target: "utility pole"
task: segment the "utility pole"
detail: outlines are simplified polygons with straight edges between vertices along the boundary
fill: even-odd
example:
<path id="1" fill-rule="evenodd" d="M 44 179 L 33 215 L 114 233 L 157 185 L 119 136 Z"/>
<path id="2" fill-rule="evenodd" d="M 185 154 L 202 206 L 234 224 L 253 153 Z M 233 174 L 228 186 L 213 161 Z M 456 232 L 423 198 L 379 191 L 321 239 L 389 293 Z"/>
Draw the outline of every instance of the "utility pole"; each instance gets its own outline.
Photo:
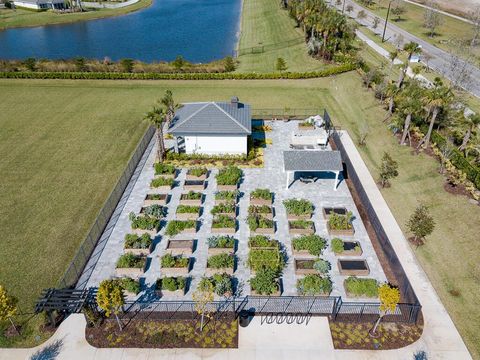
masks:
<path id="1" fill-rule="evenodd" d="M 390 0 L 388 6 L 387 14 L 386 17 L 383 31 L 382 40 L 382 44 L 384 41 L 385 35 L 388 21 L 390 9 L 391 8 L 391 4 L 393 0 Z"/>

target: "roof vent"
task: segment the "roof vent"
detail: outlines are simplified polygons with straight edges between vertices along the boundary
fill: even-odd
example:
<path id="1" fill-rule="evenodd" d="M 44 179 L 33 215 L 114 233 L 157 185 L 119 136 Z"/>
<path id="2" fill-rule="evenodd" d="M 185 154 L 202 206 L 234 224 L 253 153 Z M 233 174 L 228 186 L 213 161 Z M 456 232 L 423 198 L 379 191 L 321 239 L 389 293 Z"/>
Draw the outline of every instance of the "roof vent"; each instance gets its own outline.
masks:
<path id="1" fill-rule="evenodd" d="M 231 104 L 236 106 L 237 108 L 239 103 L 239 98 L 237 96 L 233 96 L 231 99 Z"/>

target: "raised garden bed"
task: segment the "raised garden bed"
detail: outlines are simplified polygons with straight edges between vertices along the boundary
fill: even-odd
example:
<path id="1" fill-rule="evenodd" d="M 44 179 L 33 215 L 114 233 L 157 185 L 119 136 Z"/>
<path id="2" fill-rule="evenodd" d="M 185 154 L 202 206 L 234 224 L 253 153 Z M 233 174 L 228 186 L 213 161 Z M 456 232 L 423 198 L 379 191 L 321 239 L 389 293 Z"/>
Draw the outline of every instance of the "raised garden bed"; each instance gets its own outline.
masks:
<path id="1" fill-rule="evenodd" d="M 184 183 L 184 190 L 189 191 L 201 191 L 205 189 L 207 185 L 207 182 L 202 180 L 186 180 Z"/>
<path id="2" fill-rule="evenodd" d="M 153 245 L 152 244 L 152 240 L 149 234 L 143 233 L 142 235 L 134 234 L 126 234 L 125 236 L 124 249 L 124 253 L 128 253 L 134 255 L 145 256 L 151 253 Z"/>
<path id="3" fill-rule="evenodd" d="M 146 233 L 153 237 L 157 234 L 160 224 L 160 220 L 156 218 L 150 216 L 140 215 L 136 215 L 132 211 L 129 215 L 129 220 L 130 220 L 133 233 L 141 235 L 141 234 Z"/>
<path id="4" fill-rule="evenodd" d="M 289 226 L 289 233 L 292 234 L 307 235 L 314 234 L 315 232 L 315 227 L 313 222 L 312 221 L 300 220 L 292 220 L 288 222 Z"/>
<path id="5" fill-rule="evenodd" d="M 216 255 L 210 256 L 207 260 L 207 265 L 205 273 L 207 276 L 211 276 L 217 273 L 225 273 L 229 275 L 233 275 L 235 264 L 235 255 L 231 254 L 224 253 Z"/>
<path id="6" fill-rule="evenodd" d="M 197 222 L 192 220 L 184 220 L 186 221 L 178 220 L 172 220 L 168 222 L 166 229 L 165 234 L 169 236 L 174 236 L 178 234 L 192 234 L 196 233 L 197 229 Z"/>
<path id="7" fill-rule="evenodd" d="M 354 229 L 352 223 L 352 213 L 348 211 L 346 215 L 339 215 L 335 213 L 330 213 L 327 223 L 327 228 L 330 235 L 337 236 L 354 236 Z"/>
<path id="8" fill-rule="evenodd" d="M 185 277 L 180 276 L 176 277 L 164 277 L 157 280 L 156 285 L 156 291 L 157 295 L 162 297 L 166 296 L 171 297 L 180 297 L 184 295 L 186 288 L 188 279 Z"/>
<path id="9" fill-rule="evenodd" d="M 179 203 L 180 205 L 197 206 L 201 206 L 202 202 L 202 198 L 203 194 L 199 192 L 189 191 L 190 192 L 181 194 Z"/>
<path id="10" fill-rule="evenodd" d="M 305 235 L 292 239 L 292 248 L 294 256 L 311 257 L 317 257 L 321 255 L 326 246 L 326 240 L 319 236 L 320 235 L 313 234 L 309 235 Z"/>
<path id="11" fill-rule="evenodd" d="M 252 233 L 261 234 L 274 234 L 275 232 L 275 223 L 273 220 L 257 215 L 248 215 L 247 220 L 249 227 L 249 228 Z"/>
<path id="12" fill-rule="evenodd" d="M 175 180 L 174 179 L 169 177 L 160 176 L 153 179 L 150 184 L 151 188 L 154 188 L 161 191 L 168 191 L 172 189 L 175 184 Z"/>
<path id="13" fill-rule="evenodd" d="M 183 255 L 173 255 L 166 253 L 161 259 L 161 272 L 162 276 L 170 276 L 187 275 L 190 270 L 190 266 L 191 264 L 192 258 L 181 256 Z"/>
<path id="14" fill-rule="evenodd" d="M 346 276 L 365 276 L 369 275 L 369 267 L 366 260 L 356 260 L 338 259 L 337 264 L 340 274 Z"/>
<path id="15" fill-rule="evenodd" d="M 314 209 L 313 205 L 310 201 L 303 199 L 288 199 L 283 201 L 287 214 L 287 220 L 309 220 L 312 216 Z"/>
<path id="16" fill-rule="evenodd" d="M 208 241 L 208 254 L 209 256 L 213 255 L 217 255 L 223 253 L 235 253 L 235 244 L 236 240 L 230 236 L 213 236 L 208 238 L 207 243 Z"/>
<path id="17" fill-rule="evenodd" d="M 166 252 L 170 254 L 175 256 L 178 255 L 191 255 L 193 252 L 194 240 L 173 240 L 169 239 L 167 243 Z"/>
<path id="18" fill-rule="evenodd" d="M 243 174 L 242 170 L 237 167 L 233 166 L 229 166 L 229 167 L 221 169 L 216 176 L 217 186 L 218 191 L 233 191 L 237 189 L 241 178 Z"/>
<path id="19" fill-rule="evenodd" d="M 355 241 L 342 241 L 344 240 L 338 238 L 334 238 L 331 242 L 332 251 L 338 256 L 338 255 L 345 256 L 361 256 L 363 252 L 359 242 Z"/>
<path id="20" fill-rule="evenodd" d="M 211 214 L 215 216 L 220 215 L 222 215 L 230 217 L 236 217 L 236 206 L 234 201 L 228 201 L 230 202 L 225 202 L 221 204 L 215 205 L 214 206 L 211 211 Z"/>
<path id="21" fill-rule="evenodd" d="M 233 280 L 232 276 L 226 273 L 220 274 L 214 274 L 209 277 L 203 277 L 200 282 L 198 286 L 202 288 L 207 287 L 213 288 L 214 294 L 217 296 L 228 297 L 232 296 L 233 292 Z"/>
<path id="22" fill-rule="evenodd" d="M 238 184 L 234 184 L 236 185 L 217 185 L 217 190 L 220 191 L 236 191 L 238 188 Z"/>
<path id="23" fill-rule="evenodd" d="M 176 216 L 177 220 L 195 220 L 199 217 L 200 211 L 200 207 L 198 206 L 183 205 L 179 205 L 176 210 Z"/>
<path id="24" fill-rule="evenodd" d="M 248 215 L 261 216 L 269 220 L 273 220 L 273 210 L 271 206 L 267 205 L 250 205 L 248 209 Z"/>
<path id="25" fill-rule="evenodd" d="M 346 208 L 344 207 L 325 207 L 321 209 L 323 210 L 322 211 L 324 219 L 327 220 L 329 219 L 330 215 L 334 213 L 341 216 L 345 216 L 348 212 Z"/>
<path id="26" fill-rule="evenodd" d="M 115 274 L 118 277 L 128 277 L 133 279 L 137 279 L 143 275 L 146 269 L 147 260 L 145 256 L 141 256 L 130 254 L 124 254 L 117 260 Z"/>
<path id="27" fill-rule="evenodd" d="M 215 205 L 221 204 L 234 201 L 232 202 L 236 203 L 239 195 L 238 189 L 233 191 L 219 191 L 215 193 Z"/>
<path id="28" fill-rule="evenodd" d="M 378 298 L 378 289 L 379 285 L 377 280 L 370 278 L 359 278 L 352 276 L 344 280 L 344 286 L 347 297 L 372 298 Z"/>
<path id="29" fill-rule="evenodd" d="M 172 178 L 172 179 L 176 177 L 177 171 L 173 165 L 161 163 L 155 163 L 154 165 L 155 175 L 160 175 L 167 178 Z"/>
<path id="30" fill-rule="evenodd" d="M 258 295 L 276 296 L 280 296 L 282 291 L 281 282 L 278 278 L 278 274 L 275 270 L 269 269 L 261 269 L 256 272 L 255 276 L 249 280 L 251 287 L 251 293 L 253 296 Z"/>
<path id="31" fill-rule="evenodd" d="M 313 274 L 317 274 L 318 272 L 314 267 L 315 259 L 294 259 L 294 264 L 295 274 L 300 275 Z"/>
<path id="32" fill-rule="evenodd" d="M 331 294 L 332 288 L 332 283 L 330 278 L 316 274 L 307 274 L 306 276 L 298 280 L 296 285 L 298 294 L 306 296 L 327 296 Z"/>
<path id="33" fill-rule="evenodd" d="M 165 206 L 168 202 L 169 198 L 168 194 L 147 194 L 144 201 L 143 207 L 146 207 L 152 205 L 158 205 Z"/>
<path id="34" fill-rule="evenodd" d="M 234 234 L 236 231 L 236 222 L 234 217 L 230 217 L 225 215 L 219 215 L 214 217 L 212 221 L 212 225 L 211 232 L 213 233 Z"/>
<path id="35" fill-rule="evenodd" d="M 198 180 L 205 181 L 208 175 L 208 171 L 207 168 L 203 167 L 194 167 L 196 168 L 192 168 L 188 169 L 186 176 L 186 180 Z"/>
<path id="36" fill-rule="evenodd" d="M 270 206 L 272 203 L 272 198 L 273 198 L 272 194 L 269 189 L 262 189 L 258 188 L 260 189 L 256 189 L 250 193 L 250 204 L 253 205 L 260 206 L 265 205 Z"/>
<path id="37" fill-rule="evenodd" d="M 278 273 L 282 271 L 285 265 L 285 260 L 284 253 L 278 248 L 251 248 L 248 255 L 247 263 L 253 274 L 261 270 L 266 268 L 274 270 Z"/>

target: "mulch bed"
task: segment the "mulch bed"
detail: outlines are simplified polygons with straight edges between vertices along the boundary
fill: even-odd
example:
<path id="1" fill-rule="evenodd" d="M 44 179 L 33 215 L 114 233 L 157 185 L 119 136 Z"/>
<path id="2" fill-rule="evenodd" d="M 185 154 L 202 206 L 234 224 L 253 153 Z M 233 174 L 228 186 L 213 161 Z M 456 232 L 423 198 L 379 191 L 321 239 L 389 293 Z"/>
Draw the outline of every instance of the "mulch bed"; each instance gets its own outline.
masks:
<path id="1" fill-rule="evenodd" d="M 133 319 L 128 322 L 121 332 L 114 317 L 106 320 L 96 327 L 87 327 L 86 332 L 86 338 L 90 345 L 100 348 L 214 348 L 238 348 L 238 321 L 226 318 L 216 320 L 207 321 L 202 332 L 200 329 L 200 321 L 196 319 L 170 320 L 148 319 Z"/>
<path id="2" fill-rule="evenodd" d="M 375 337 L 370 336 L 369 332 L 374 326 L 374 322 L 364 323 L 353 323 L 329 322 L 333 343 L 335 349 L 346 349 L 381 350 L 398 349 L 404 347 L 413 343 L 419 339 L 423 330 L 423 326 L 411 324 L 381 323 L 377 329 L 377 333 Z"/>

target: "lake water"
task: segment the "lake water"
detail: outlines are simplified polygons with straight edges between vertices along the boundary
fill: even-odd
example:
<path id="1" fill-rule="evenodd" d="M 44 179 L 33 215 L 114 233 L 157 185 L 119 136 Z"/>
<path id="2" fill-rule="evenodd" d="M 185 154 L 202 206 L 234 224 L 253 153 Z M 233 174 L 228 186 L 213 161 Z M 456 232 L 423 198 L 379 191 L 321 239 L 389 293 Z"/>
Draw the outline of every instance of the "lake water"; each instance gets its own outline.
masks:
<path id="1" fill-rule="evenodd" d="M 101 59 L 107 56 L 114 60 L 125 58 L 132 58 L 148 62 L 162 60 L 170 61 L 179 55 L 192 62 L 207 62 L 231 55 L 236 46 L 241 10 L 241 0 L 154 0 L 153 4 L 148 8 L 123 16 L 59 25 L 53 25 L 30 28 L 9 29 L 0 32 L 0 58 L 9 59 L 21 59 L 29 57 L 59 59 L 80 56 Z"/>

